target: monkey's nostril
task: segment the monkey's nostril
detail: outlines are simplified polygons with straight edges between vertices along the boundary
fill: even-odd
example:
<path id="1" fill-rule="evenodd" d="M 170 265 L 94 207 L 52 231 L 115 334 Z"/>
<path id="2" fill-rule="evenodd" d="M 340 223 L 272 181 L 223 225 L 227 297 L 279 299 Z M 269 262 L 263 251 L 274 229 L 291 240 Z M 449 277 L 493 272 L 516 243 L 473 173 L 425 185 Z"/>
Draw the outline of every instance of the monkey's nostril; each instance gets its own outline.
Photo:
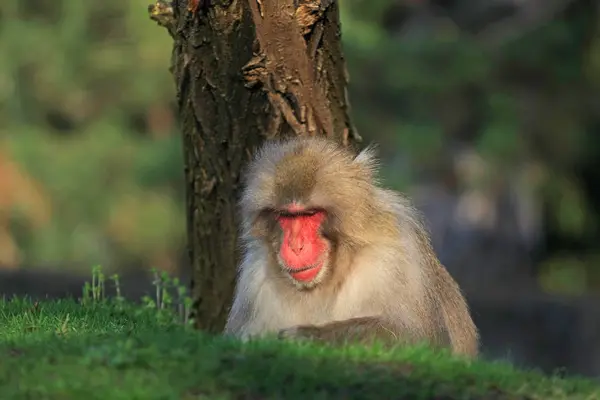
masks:
<path id="1" fill-rule="evenodd" d="M 296 244 L 291 246 L 292 251 L 297 255 L 299 255 L 302 251 L 304 247 L 304 245 L 302 244 Z"/>

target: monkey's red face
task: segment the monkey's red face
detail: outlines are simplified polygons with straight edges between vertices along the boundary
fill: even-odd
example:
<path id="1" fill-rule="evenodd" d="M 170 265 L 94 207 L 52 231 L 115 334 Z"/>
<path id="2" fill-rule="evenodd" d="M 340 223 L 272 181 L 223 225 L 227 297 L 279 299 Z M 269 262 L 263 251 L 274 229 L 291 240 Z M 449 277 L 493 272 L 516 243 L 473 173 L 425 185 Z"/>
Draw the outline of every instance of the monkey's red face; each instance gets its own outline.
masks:
<path id="1" fill-rule="evenodd" d="M 278 214 L 277 221 L 283 233 L 278 256 L 286 272 L 295 280 L 302 283 L 308 283 L 314 280 L 326 264 L 329 248 L 329 243 L 321 234 L 321 227 L 326 217 L 326 212 L 322 210 L 305 209 L 295 206 L 285 207 L 285 211 Z"/>

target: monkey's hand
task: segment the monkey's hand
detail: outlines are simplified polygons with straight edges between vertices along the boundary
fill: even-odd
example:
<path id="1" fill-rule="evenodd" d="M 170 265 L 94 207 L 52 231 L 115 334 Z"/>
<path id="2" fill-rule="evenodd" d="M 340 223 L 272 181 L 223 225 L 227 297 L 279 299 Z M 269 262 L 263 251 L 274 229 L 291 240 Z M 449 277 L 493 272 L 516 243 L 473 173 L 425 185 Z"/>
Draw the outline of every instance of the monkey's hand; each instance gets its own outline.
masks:
<path id="1" fill-rule="evenodd" d="M 278 333 L 278 339 L 318 339 L 319 327 L 312 325 L 300 325 L 282 329 Z"/>
<path id="2" fill-rule="evenodd" d="M 286 328 L 279 331 L 278 337 L 281 339 L 305 339 L 325 342 L 333 344 L 343 344 L 347 342 L 370 343 L 375 340 L 390 344 L 398 343 L 401 340 L 406 340 L 408 335 L 398 335 L 398 328 L 396 328 L 377 317 L 361 317 L 340 321 L 336 321 L 319 326 L 315 325 L 302 325 Z"/>

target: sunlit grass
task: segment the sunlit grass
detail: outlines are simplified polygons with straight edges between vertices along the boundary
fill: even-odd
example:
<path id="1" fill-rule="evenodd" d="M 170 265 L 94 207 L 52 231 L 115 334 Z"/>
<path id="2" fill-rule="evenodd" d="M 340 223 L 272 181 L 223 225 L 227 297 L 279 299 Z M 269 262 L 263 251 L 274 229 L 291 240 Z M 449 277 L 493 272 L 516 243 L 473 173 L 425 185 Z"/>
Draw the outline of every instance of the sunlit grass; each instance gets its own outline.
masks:
<path id="1" fill-rule="evenodd" d="M 247 399 L 485 399 L 600 399 L 600 387 L 588 380 L 548 377 L 532 372 L 517 371 L 506 364 L 468 361 L 422 347 L 400 348 L 393 351 L 355 346 L 333 348 L 322 345 L 265 340 L 242 343 L 229 338 L 204 334 L 193 330 L 188 321 L 182 319 L 176 300 L 165 300 L 166 294 L 179 287 L 164 276 L 156 275 L 156 298 L 146 298 L 143 306 L 133 305 L 122 299 L 107 299 L 102 294 L 102 285 L 108 284 L 99 267 L 95 268 L 93 281 L 84 292 L 84 301 L 68 300 L 37 302 L 26 299 L 0 301 L 0 398 L 5 399 L 97 399 Z M 190 301 L 183 295 L 185 313 Z"/>

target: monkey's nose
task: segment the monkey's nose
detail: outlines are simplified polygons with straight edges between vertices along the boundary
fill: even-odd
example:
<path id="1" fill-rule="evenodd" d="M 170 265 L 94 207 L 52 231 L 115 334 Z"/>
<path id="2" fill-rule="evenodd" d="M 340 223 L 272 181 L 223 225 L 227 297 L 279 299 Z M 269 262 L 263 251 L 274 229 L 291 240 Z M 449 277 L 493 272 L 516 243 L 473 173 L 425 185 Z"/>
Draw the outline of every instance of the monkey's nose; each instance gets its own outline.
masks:
<path id="1" fill-rule="evenodd" d="M 301 241 L 297 241 L 293 243 L 291 243 L 290 247 L 293 252 L 297 255 L 298 255 L 303 251 L 304 247 L 304 243 Z"/>

